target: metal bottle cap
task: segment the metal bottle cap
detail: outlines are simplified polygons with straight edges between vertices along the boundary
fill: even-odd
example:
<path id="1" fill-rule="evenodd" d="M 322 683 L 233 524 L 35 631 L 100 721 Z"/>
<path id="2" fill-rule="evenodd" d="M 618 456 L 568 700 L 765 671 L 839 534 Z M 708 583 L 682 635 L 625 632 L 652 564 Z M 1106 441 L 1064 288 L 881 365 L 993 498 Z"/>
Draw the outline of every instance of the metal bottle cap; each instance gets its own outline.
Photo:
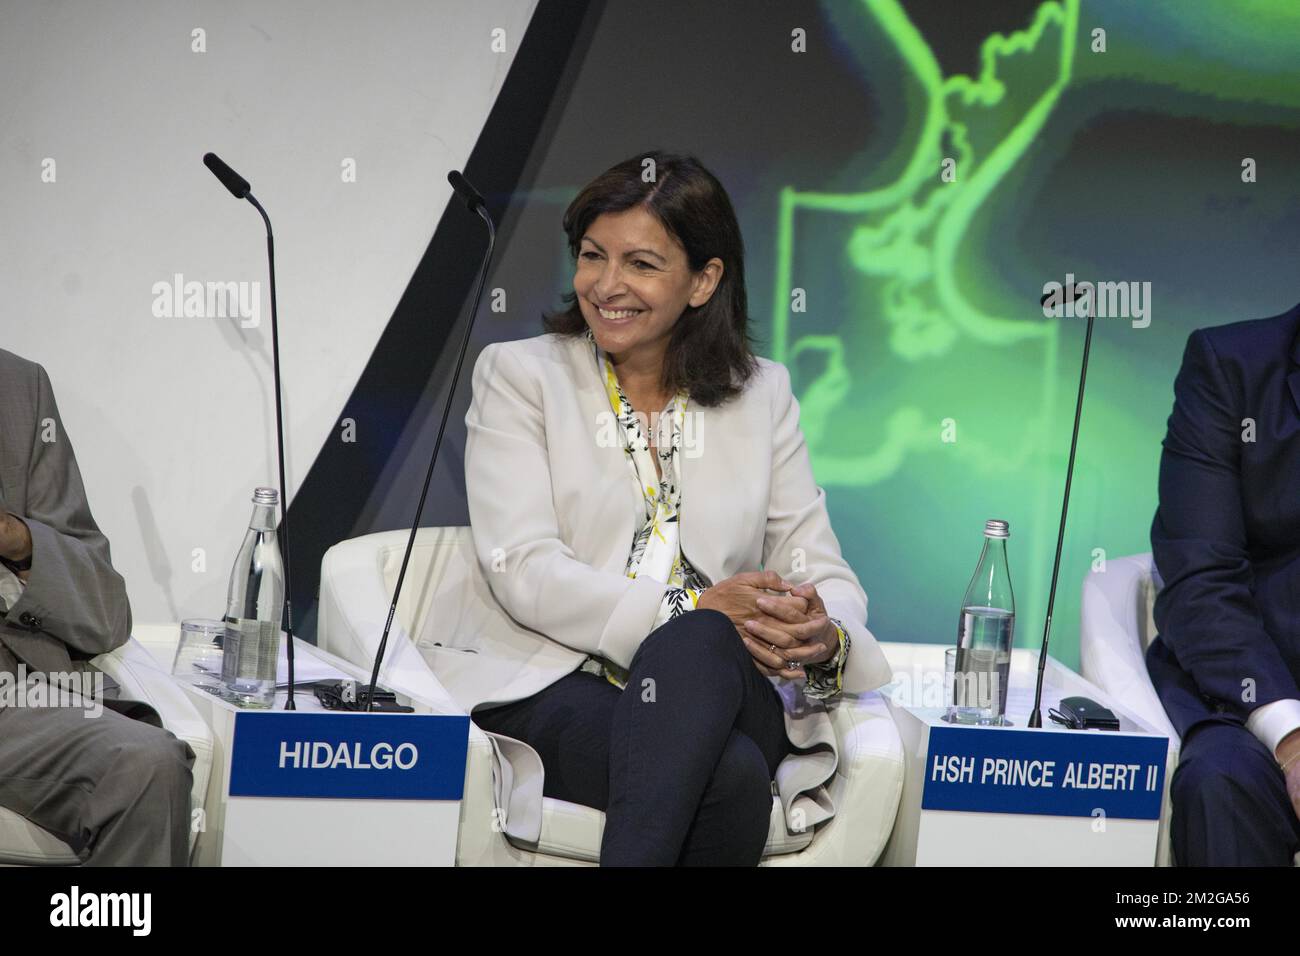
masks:
<path id="1" fill-rule="evenodd" d="M 1004 539 L 1009 538 L 1009 525 L 1007 521 L 999 519 L 990 519 L 986 521 L 984 532 L 985 537 Z"/>
<path id="2" fill-rule="evenodd" d="M 256 505 L 274 505 L 278 503 L 278 489 L 263 487 L 259 487 L 254 490 L 253 501 Z"/>

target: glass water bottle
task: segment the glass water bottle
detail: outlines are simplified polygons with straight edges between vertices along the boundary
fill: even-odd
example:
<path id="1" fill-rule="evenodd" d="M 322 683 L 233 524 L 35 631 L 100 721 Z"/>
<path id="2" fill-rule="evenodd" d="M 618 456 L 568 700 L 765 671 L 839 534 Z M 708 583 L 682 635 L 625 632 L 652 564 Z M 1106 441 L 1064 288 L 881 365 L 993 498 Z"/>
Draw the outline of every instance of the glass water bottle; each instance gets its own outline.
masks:
<path id="1" fill-rule="evenodd" d="M 234 563 L 229 584 L 222 661 L 222 697 L 238 706 L 254 708 L 270 708 L 274 703 L 284 601 L 284 570 L 277 539 L 275 516 L 279 492 L 270 488 L 256 488 L 252 499 L 254 506 L 248 529 Z"/>
<path id="2" fill-rule="evenodd" d="M 1004 724 L 1014 627 L 1015 605 L 1006 551 L 1010 525 L 1005 520 L 991 519 L 986 521 L 982 554 L 962 602 L 957 644 L 951 719 L 959 723 Z"/>

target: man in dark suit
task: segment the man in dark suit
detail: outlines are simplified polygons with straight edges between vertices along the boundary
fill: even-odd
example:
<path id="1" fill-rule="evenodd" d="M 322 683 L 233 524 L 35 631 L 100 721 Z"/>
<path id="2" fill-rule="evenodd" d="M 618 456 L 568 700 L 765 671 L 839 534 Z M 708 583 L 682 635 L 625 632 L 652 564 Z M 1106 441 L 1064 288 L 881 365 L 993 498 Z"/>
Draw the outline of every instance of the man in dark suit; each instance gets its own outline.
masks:
<path id="1" fill-rule="evenodd" d="M 123 579 L 111 566 L 109 545 L 93 519 L 70 442 L 63 429 L 47 374 L 40 366 L 0 349 L 0 684 L 7 692 L 0 696 L 0 804 L 61 838 L 87 863 L 99 865 L 183 865 L 188 859 L 192 749 L 164 729 L 154 709 L 137 702 L 79 698 L 75 706 L 32 706 L 36 694 L 15 693 L 18 681 L 56 687 L 57 676 L 84 673 L 93 657 L 122 645 L 130 636 L 131 616 Z"/>
<path id="2" fill-rule="evenodd" d="M 1151 531 L 1154 560 L 1163 583 L 1153 609 L 1159 635 L 1147 649 L 1147 667 L 1166 712 L 1182 740 L 1180 761 L 1171 781 L 1173 856 L 1178 865 L 1290 865 L 1300 845 L 1300 309 L 1299 305 L 1282 315 L 1194 331 L 1186 346 L 1160 463 L 1159 503 Z"/>

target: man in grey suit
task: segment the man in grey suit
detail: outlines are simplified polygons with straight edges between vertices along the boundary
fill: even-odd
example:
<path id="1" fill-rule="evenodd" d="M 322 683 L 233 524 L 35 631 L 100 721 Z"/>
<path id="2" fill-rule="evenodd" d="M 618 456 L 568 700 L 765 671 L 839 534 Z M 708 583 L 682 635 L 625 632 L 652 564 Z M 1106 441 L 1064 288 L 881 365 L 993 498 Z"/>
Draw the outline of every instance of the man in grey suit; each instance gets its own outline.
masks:
<path id="1" fill-rule="evenodd" d="M 88 660 L 128 641 L 132 620 L 123 579 L 111 566 L 109 544 L 93 519 L 70 442 L 64 432 L 48 377 L 43 368 L 0 348 L 0 691 L 0 793 L 0 804 L 62 839 L 89 865 L 184 865 L 188 858 L 192 749 L 163 728 L 156 712 L 143 703 L 113 699 L 110 690 L 96 700 L 63 696 L 62 707 L 41 702 L 35 685 L 44 683 L 48 699 L 56 686 L 70 684 L 65 675 L 96 674 Z"/>

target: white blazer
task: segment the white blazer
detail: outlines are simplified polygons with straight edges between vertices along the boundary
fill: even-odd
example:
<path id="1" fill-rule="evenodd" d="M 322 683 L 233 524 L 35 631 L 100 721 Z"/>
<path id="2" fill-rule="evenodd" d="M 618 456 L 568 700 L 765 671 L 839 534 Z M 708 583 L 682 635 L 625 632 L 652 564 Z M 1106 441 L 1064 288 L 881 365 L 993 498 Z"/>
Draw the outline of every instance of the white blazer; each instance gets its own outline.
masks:
<path id="1" fill-rule="evenodd" d="M 466 486 L 473 541 L 489 604 L 486 625 L 416 642 L 448 691 L 464 708 L 522 700 L 577 669 L 590 652 L 626 668 L 656 619 L 666 583 L 623 574 L 644 502 L 629 472 L 601 374 L 586 336 L 547 335 L 485 346 L 474 367 L 465 456 Z M 783 365 L 760 357 L 760 369 L 737 398 L 712 409 L 688 403 L 681 462 L 681 551 L 712 584 L 743 571 L 774 570 L 791 583 L 814 582 L 829 614 L 841 620 L 853 639 L 842 681 L 845 693 L 869 692 L 891 679 L 887 661 L 866 624 L 866 594 L 843 557 L 828 518 L 824 492 L 814 481 L 788 371 Z M 789 755 L 778 770 L 777 783 L 789 823 L 796 808 L 807 826 L 833 816 L 834 807 L 823 785 L 833 775 L 839 754 L 824 703 L 804 697 L 801 683 L 771 677 L 784 703 L 787 734 L 795 745 L 810 752 Z M 532 747 L 491 734 L 506 764 L 507 832 L 535 840 L 540 827 L 541 762 Z"/>

